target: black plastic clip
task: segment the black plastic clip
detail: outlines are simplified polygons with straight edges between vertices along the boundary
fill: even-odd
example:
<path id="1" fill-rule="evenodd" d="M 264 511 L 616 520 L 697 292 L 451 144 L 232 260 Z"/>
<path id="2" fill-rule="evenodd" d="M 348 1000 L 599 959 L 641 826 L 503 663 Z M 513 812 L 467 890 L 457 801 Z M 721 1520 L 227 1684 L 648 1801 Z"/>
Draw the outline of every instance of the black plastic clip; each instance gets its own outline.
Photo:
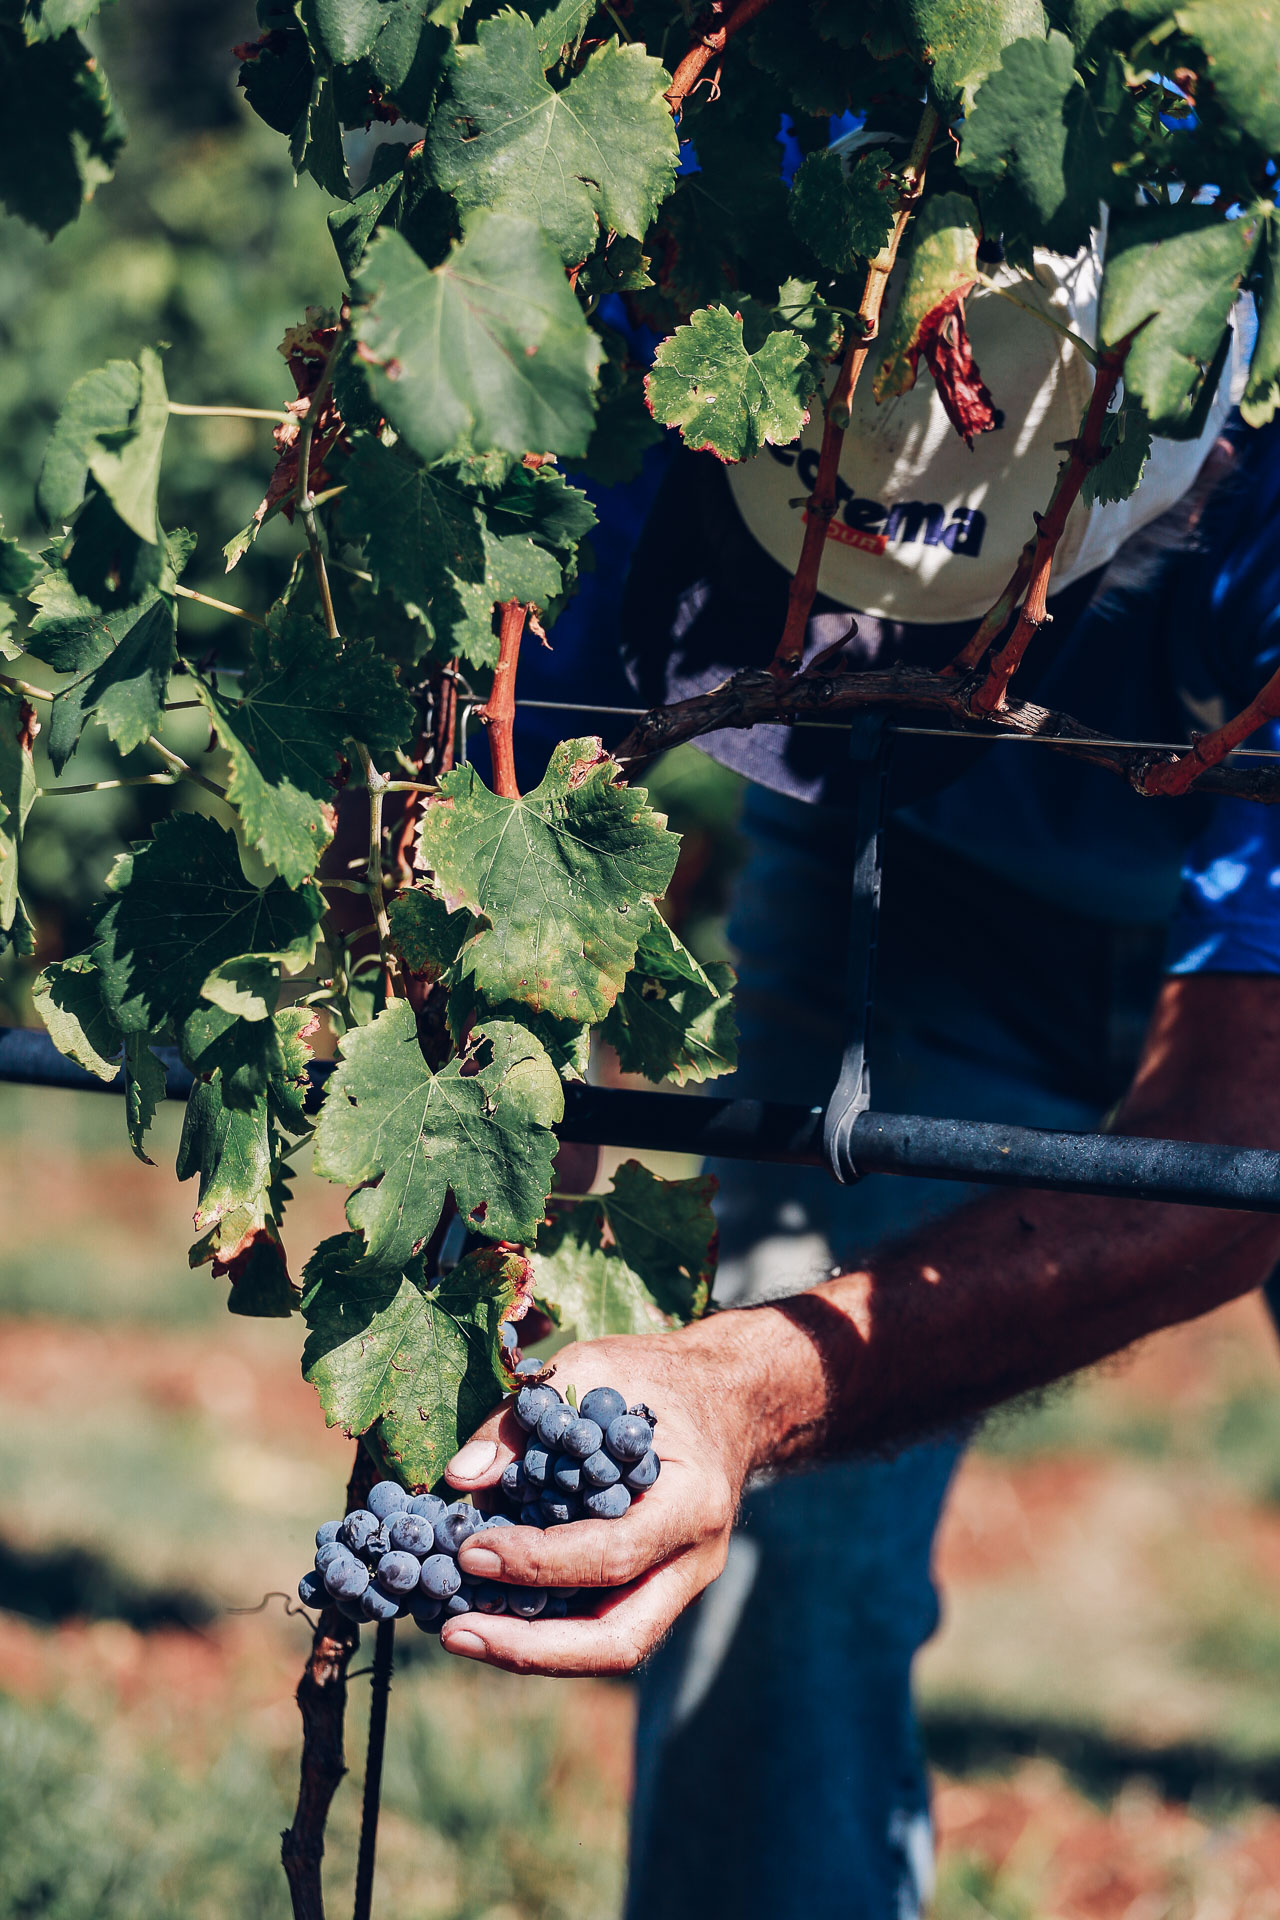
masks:
<path id="1" fill-rule="evenodd" d="M 860 1177 L 852 1156 L 852 1129 L 857 1119 L 870 1105 L 869 1053 L 881 890 L 881 850 L 887 791 L 889 737 L 883 712 L 856 714 L 851 730 L 850 755 L 854 773 L 854 853 L 848 937 L 848 1034 L 840 1077 L 827 1104 L 824 1125 L 824 1148 L 828 1168 L 841 1184 L 850 1184 Z"/>

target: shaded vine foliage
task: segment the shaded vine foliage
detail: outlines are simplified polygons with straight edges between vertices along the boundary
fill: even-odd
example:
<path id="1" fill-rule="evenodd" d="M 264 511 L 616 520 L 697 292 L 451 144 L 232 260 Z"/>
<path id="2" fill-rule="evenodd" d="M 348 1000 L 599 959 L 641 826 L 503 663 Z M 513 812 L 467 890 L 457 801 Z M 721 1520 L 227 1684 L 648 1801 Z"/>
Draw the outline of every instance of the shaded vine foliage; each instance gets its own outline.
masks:
<path id="1" fill-rule="evenodd" d="M 563 0 L 525 12 L 484 0 L 262 0 L 237 52 L 244 96 L 322 193 L 348 293 L 335 311 L 302 314 L 283 342 L 279 410 L 263 418 L 263 500 L 244 529 L 227 528 L 227 647 L 212 658 L 184 634 L 190 535 L 159 520 L 161 463 L 182 458 L 184 403 L 170 398 L 156 342 L 79 378 L 51 437 L 37 491 L 49 544 L 0 546 L 0 941 L 26 957 L 34 944 L 21 890 L 21 831 L 38 801 L 75 803 L 70 768 L 87 726 L 154 769 L 121 777 L 172 787 L 174 809 L 106 875 L 92 945 L 41 973 L 36 1002 L 57 1044 L 105 1080 L 124 1074 L 129 1138 L 141 1156 L 164 1082 L 154 1048 L 174 1044 L 196 1075 L 176 1169 L 196 1186 L 194 1262 L 229 1280 L 233 1312 L 305 1319 L 302 1365 L 325 1410 L 410 1485 L 426 1486 L 506 1381 L 502 1327 L 534 1304 L 579 1336 L 689 1320 L 705 1308 L 715 1249 L 707 1185 L 621 1173 L 612 1196 L 575 1230 L 551 1195 L 563 1082 L 585 1074 L 592 1034 L 608 1037 L 629 1072 L 688 1085 L 733 1067 L 732 976 L 699 964 L 661 917 L 677 839 L 595 739 L 565 740 L 531 793 L 518 792 L 510 743 L 521 645 L 548 633 L 573 594 L 595 515 L 576 478 L 627 479 L 665 428 L 731 462 L 794 441 L 820 408 L 826 423 L 804 548 L 771 672 L 642 727 L 630 755 L 715 725 L 859 704 L 861 694 L 798 672 L 852 396 L 864 373 L 878 399 L 934 378 L 955 429 L 969 440 L 994 424 L 1000 369 L 974 366 L 963 313 L 993 256 L 1014 296 L 1040 248 L 1076 252 L 1107 217 L 1095 394 L 1013 578 L 947 676 L 891 676 L 865 696 L 945 712 L 958 724 L 1026 726 L 1008 695 L 1025 643 L 1041 626 L 1057 543 L 1074 500 L 1121 499 L 1139 483 L 1152 436 L 1197 436 L 1222 371 L 1230 312 L 1244 288 L 1261 310 L 1244 411 L 1262 425 L 1280 400 L 1277 9 L 1096 0 L 716 0 L 702 13 L 661 0 Z M 51 235 L 107 180 L 124 131 L 88 42 L 95 0 L 7 0 L 0 8 L 0 198 Z M 301 1154 L 349 1190 L 348 1230 L 301 1261 L 285 1251 L 291 1170 Z M 1133 783 L 1174 793 L 1201 777 L 1267 798 L 1267 779 L 1221 768 L 1224 752 L 1280 706 L 1267 688 L 1230 733 L 1170 766 L 1113 760 Z M 269 518 L 297 532 L 297 563 L 274 605 L 237 605 L 235 568 Z M 493 743 L 494 790 L 457 756 L 459 699 L 478 706 Z M 304 1111 L 305 1062 L 324 1030 L 341 1056 L 318 1118 Z M 201 711 L 218 754 L 201 767 L 175 744 L 175 714 Z M 829 149 L 830 115 L 868 114 L 869 136 L 851 164 Z M 638 365 L 614 295 L 661 337 L 651 368 Z M 784 118 L 804 158 L 788 190 L 777 137 Z M 58 785 L 38 790 L 32 744 L 42 729 Z M 442 1270 L 440 1245 L 455 1218 L 470 1250 Z M 906 289 L 882 332 L 880 304 L 899 261 Z M 1079 753 L 1068 719 L 1036 727 Z"/>
<path id="2" fill-rule="evenodd" d="M 795 0 L 558 0 L 521 11 L 492 0 L 260 0 L 237 53 L 244 96 L 321 194 L 347 291 L 336 310 L 301 314 L 284 339 L 277 409 L 245 409 L 263 432 L 262 501 L 246 527 L 226 529 L 227 600 L 185 585 L 193 537 L 160 521 L 160 476 L 197 409 L 169 395 L 158 342 L 82 374 L 67 397 L 38 479 L 45 548 L 0 544 L 0 946 L 30 961 L 35 933 L 22 899 L 22 833 L 36 804 L 76 804 L 75 756 L 90 726 L 127 760 L 120 781 L 171 788 L 173 809 L 106 874 L 91 943 L 39 974 L 35 1003 L 57 1045 L 105 1081 L 123 1076 L 128 1139 L 141 1157 L 165 1085 L 156 1047 L 175 1046 L 195 1075 L 176 1171 L 195 1185 L 193 1262 L 228 1280 L 233 1312 L 304 1320 L 301 1365 L 325 1412 L 408 1486 L 426 1487 L 507 1385 L 508 1326 L 533 1308 L 578 1337 L 682 1324 L 706 1310 L 717 1251 L 708 1180 L 663 1181 L 631 1163 L 588 1205 L 555 1198 L 553 1164 L 565 1082 L 585 1075 L 593 1034 L 609 1040 L 627 1071 L 685 1086 L 734 1067 L 731 970 L 700 965 L 661 915 L 677 840 L 626 772 L 664 744 L 717 727 L 881 704 L 932 711 L 961 726 L 1034 732 L 1156 794 L 1205 785 L 1274 800 L 1276 777 L 1224 766 L 1225 754 L 1280 709 L 1280 676 L 1228 725 L 1179 757 L 1108 748 L 1010 693 L 1025 645 L 1042 626 L 1057 546 L 1074 501 L 1121 500 L 1139 484 L 1153 436 L 1198 437 L 1220 379 L 1236 296 L 1252 292 L 1261 315 L 1242 409 L 1261 426 L 1280 402 L 1280 232 L 1273 192 L 1280 133 L 1280 3 L 1228 8 L 1209 0 Z M 1097 343 L 1095 394 L 1006 588 L 942 675 L 799 671 L 854 393 L 864 377 L 879 401 L 933 378 L 954 429 L 969 441 L 996 424 L 1001 369 L 974 364 L 964 302 L 992 274 L 1016 302 L 1040 248 L 1076 253 L 1106 219 Z M 793 442 L 820 409 L 824 433 L 801 557 L 771 668 L 645 720 L 616 760 L 590 737 L 563 741 L 534 790 L 519 793 L 511 744 L 521 646 L 548 634 L 574 592 L 595 514 L 577 479 L 627 480 L 665 429 L 729 462 Z M 91 44 L 96 0 L 0 0 L 0 202 L 52 236 L 109 180 L 125 131 Z M 352 1636 L 326 1613 L 302 1690 L 308 1731 L 298 1818 L 285 1844 L 297 1913 L 319 1914 L 323 1815 L 341 1773 L 341 1698 Z M 348 1229 L 301 1259 L 285 1250 L 291 1173 L 301 1154 L 348 1190 Z M 270 518 L 297 534 L 297 561 L 273 605 L 238 601 L 236 567 Z M 456 760 L 463 703 L 489 726 L 495 786 Z M 318 1117 L 304 1106 L 307 1059 L 323 1036 L 340 1054 Z M 192 599 L 226 619 L 225 643 L 212 654 L 183 625 Z M 830 150 L 831 115 L 867 115 L 867 136 L 851 162 Z M 661 339 L 650 367 L 638 364 L 619 303 Z M 777 133 L 785 122 L 803 158 L 788 190 Z M 42 732 L 55 781 L 41 791 L 32 747 Z M 904 289 L 881 331 L 881 307 L 895 266 Z M 189 710 L 208 725 L 209 758 L 193 750 Z"/>

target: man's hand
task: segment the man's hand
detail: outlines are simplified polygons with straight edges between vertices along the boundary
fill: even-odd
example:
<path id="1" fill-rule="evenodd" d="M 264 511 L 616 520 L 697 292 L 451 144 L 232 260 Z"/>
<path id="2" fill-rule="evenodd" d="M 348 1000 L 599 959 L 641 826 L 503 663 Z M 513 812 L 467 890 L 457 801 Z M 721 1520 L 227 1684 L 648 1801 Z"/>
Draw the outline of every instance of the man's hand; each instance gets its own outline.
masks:
<path id="1" fill-rule="evenodd" d="M 651 1652 L 679 1614 L 722 1570 L 744 1478 L 753 1464 L 739 1399 L 727 1393 L 724 1369 L 699 1328 L 686 1333 L 616 1339 L 566 1347 L 555 1356 L 555 1383 L 561 1392 L 573 1384 L 579 1397 L 595 1386 L 614 1385 L 630 1403 L 645 1401 L 658 1415 L 654 1444 L 662 1463 L 660 1479 L 619 1521 L 582 1520 L 542 1532 L 526 1526 L 489 1530 L 463 1545 L 458 1564 L 466 1576 L 532 1586 L 603 1589 L 592 1617 L 528 1620 L 472 1613 L 448 1621 L 440 1637 L 447 1650 L 515 1671 L 552 1674 L 619 1673 L 631 1670 Z M 492 1416 L 451 1462 L 446 1477 L 462 1493 L 479 1493 L 495 1485 L 508 1462 L 521 1457 L 527 1438 L 509 1409 Z"/>

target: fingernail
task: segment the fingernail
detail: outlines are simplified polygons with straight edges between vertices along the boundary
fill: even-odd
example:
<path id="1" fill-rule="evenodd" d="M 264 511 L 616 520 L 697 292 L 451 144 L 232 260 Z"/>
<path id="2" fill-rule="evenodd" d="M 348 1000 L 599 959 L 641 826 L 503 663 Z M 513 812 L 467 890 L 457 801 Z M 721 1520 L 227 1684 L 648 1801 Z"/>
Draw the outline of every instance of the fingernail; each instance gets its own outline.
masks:
<path id="1" fill-rule="evenodd" d="M 498 1453 L 495 1442 L 474 1440 L 468 1443 L 452 1459 L 447 1470 L 451 1476 L 468 1479 L 478 1478 L 492 1465 Z"/>
<path id="2" fill-rule="evenodd" d="M 465 1573 L 484 1578 L 498 1578 L 502 1572 L 502 1562 L 494 1551 L 464 1542 L 458 1557 L 459 1565 Z"/>
<path id="3" fill-rule="evenodd" d="M 468 1630 L 455 1628 L 449 1632 L 444 1643 L 448 1652 L 471 1658 L 482 1658 L 487 1650 L 484 1642 L 478 1635 Z"/>

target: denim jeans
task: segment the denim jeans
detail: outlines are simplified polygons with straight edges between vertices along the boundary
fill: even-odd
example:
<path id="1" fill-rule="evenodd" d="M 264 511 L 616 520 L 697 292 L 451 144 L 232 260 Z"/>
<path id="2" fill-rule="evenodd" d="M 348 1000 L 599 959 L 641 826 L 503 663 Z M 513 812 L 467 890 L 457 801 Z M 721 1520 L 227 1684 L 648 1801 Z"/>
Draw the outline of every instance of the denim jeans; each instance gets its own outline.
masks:
<path id="1" fill-rule="evenodd" d="M 930 1565 L 933 1536 L 962 1442 L 946 1436 L 883 1458 L 853 1461 L 774 1481 L 748 1494 L 724 1574 L 683 1617 L 641 1677 L 628 1920 L 830 1920 L 912 1920 L 928 1897 L 933 1871 L 928 1789 L 910 1694 L 912 1661 L 939 1621 Z M 914 848 L 919 881 L 894 889 L 896 847 L 886 855 L 884 924 L 871 1061 L 874 1106 L 1046 1126 L 1089 1127 L 1107 1105 L 1105 1061 L 1094 1078 L 1053 1071 L 1030 1023 L 1002 1015 L 999 906 L 968 895 L 980 940 L 966 962 L 927 868 L 936 855 Z M 732 1085 L 745 1095 L 816 1103 L 834 1083 L 845 1036 L 844 952 L 850 835 L 848 816 L 751 788 L 743 817 L 749 851 L 729 932 L 738 955 L 741 1067 Z M 832 1264 L 952 1211 L 978 1191 L 955 1183 L 875 1177 L 843 1189 L 820 1171 L 719 1162 L 722 1260 L 717 1299 L 741 1302 L 812 1285 Z M 1046 928 L 1046 964 L 1105 974 L 1115 929 L 1079 922 L 1070 930 Z M 1109 1021 L 1101 987 L 1065 1053 L 1107 1053 Z"/>

